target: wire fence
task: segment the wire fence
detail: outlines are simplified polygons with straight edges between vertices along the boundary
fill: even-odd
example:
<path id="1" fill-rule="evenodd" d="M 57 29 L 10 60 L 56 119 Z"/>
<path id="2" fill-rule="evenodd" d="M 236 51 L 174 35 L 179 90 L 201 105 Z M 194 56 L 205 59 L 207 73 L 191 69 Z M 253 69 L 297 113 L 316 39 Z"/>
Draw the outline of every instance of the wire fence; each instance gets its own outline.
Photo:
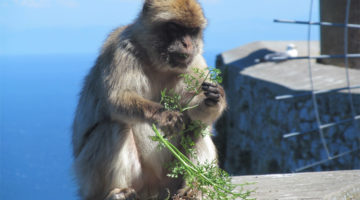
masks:
<path id="1" fill-rule="evenodd" d="M 360 29 L 360 24 L 348 24 L 349 20 L 351 0 L 346 0 L 346 6 L 345 19 L 344 23 L 320 22 L 312 22 L 313 6 L 313 0 L 310 1 L 309 17 L 308 21 L 284 20 L 275 19 L 274 22 L 279 23 L 287 23 L 304 25 L 308 25 L 307 38 L 307 56 L 297 57 L 275 57 L 271 58 L 271 61 L 275 61 L 299 59 L 308 59 L 308 73 L 311 92 L 307 92 L 300 94 L 286 94 L 275 97 L 276 100 L 283 100 L 307 96 L 311 96 L 311 100 L 313 105 L 313 111 L 315 115 L 316 127 L 315 129 L 302 131 L 297 131 L 289 133 L 283 135 L 283 138 L 288 138 L 310 133 L 315 131 L 319 133 L 322 145 L 326 153 L 326 159 L 321 160 L 295 169 L 294 172 L 299 172 L 322 164 L 360 150 L 360 147 L 347 151 L 342 152 L 335 155 L 331 155 L 324 134 L 324 129 L 340 125 L 346 123 L 352 122 L 352 126 L 354 126 L 356 132 L 360 134 L 360 128 L 356 120 L 360 120 L 360 116 L 356 113 L 352 94 L 353 96 L 352 90 L 360 88 L 360 85 L 351 85 L 349 71 L 349 58 L 360 58 L 360 53 L 356 54 L 348 54 L 348 29 L 353 28 Z M 346 87 L 338 88 L 327 90 L 314 90 L 313 73 L 312 59 L 323 59 L 344 58 L 345 65 Z M 311 55 L 311 33 L 313 25 L 320 26 L 329 26 L 341 28 L 344 28 L 344 54 L 338 55 L 323 55 L 315 56 Z M 324 124 L 320 119 L 320 115 L 317 97 L 320 94 L 336 92 L 347 90 L 348 102 L 350 106 L 351 114 L 351 118 L 341 120 Z"/>

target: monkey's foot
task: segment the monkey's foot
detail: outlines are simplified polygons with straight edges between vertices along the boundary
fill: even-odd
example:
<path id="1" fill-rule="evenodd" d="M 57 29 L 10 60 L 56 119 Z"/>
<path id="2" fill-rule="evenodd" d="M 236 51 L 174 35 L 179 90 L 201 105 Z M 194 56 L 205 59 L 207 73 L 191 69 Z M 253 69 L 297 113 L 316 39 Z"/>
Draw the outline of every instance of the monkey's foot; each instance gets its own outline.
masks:
<path id="1" fill-rule="evenodd" d="M 187 187 L 186 188 L 180 189 L 177 194 L 172 197 L 172 200 L 197 200 L 202 199 L 198 197 L 201 197 L 200 193 L 193 190 Z"/>
<path id="2" fill-rule="evenodd" d="M 109 194 L 105 199 L 106 200 L 138 200 L 135 190 L 131 188 L 125 188 L 121 189 L 115 188 L 117 189 L 112 190 Z"/>
<path id="3" fill-rule="evenodd" d="M 172 200 L 194 200 L 190 198 L 185 196 L 182 196 L 178 194 L 176 196 L 175 194 L 172 198 Z"/>

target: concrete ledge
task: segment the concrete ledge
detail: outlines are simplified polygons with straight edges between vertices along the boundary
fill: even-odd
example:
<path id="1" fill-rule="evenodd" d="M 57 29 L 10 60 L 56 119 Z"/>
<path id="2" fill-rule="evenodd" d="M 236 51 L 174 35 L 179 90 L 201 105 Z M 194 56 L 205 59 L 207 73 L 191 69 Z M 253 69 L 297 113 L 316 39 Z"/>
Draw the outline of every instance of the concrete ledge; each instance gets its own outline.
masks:
<path id="1" fill-rule="evenodd" d="M 255 190 L 251 197 L 260 200 L 304 200 L 302 199 L 311 200 L 360 200 L 360 170 L 354 170 L 350 171 L 342 171 L 320 172 L 303 173 L 283 174 L 252 176 L 241 176 L 233 177 L 233 182 L 239 184 L 247 182 L 256 184 L 244 187 L 248 190 Z"/>

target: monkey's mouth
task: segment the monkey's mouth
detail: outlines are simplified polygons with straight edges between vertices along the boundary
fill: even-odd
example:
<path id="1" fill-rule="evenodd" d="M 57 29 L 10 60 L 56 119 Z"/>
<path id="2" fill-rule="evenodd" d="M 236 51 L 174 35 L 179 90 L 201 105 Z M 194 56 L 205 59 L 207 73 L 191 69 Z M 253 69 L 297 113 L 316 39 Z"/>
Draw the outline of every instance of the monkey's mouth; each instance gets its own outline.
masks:
<path id="1" fill-rule="evenodd" d="M 185 53 L 171 53 L 170 56 L 170 62 L 171 66 L 175 67 L 186 68 L 191 62 L 193 60 L 193 56 L 189 54 Z"/>

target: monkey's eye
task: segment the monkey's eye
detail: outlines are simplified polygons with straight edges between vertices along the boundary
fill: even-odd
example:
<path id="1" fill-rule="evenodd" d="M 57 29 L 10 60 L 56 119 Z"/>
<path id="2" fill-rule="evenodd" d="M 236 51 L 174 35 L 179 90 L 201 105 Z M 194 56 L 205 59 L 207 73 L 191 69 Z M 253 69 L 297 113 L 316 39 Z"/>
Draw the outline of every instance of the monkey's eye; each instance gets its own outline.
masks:
<path id="1" fill-rule="evenodd" d="M 193 28 L 189 29 L 189 34 L 193 35 L 197 35 L 199 33 L 200 29 L 201 28 Z"/>
<path id="2" fill-rule="evenodd" d="M 175 32 L 180 30 L 180 26 L 177 24 L 173 22 L 170 22 L 166 24 L 166 28 L 170 31 L 174 31 Z"/>

